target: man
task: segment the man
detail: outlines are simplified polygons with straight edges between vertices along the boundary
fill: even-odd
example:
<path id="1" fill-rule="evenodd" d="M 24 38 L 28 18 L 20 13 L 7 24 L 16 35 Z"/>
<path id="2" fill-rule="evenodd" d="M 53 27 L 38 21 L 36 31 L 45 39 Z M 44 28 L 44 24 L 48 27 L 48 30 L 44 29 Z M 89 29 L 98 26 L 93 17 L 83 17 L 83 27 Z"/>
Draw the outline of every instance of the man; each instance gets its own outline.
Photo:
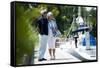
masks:
<path id="1" fill-rule="evenodd" d="M 74 36 L 75 42 L 75 47 L 78 48 L 77 45 L 77 40 L 78 36 L 77 32 Z"/>
<path id="2" fill-rule="evenodd" d="M 38 29 L 39 33 L 39 46 L 40 44 L 39 53 L 39 57 L 38 61 L 41 61 L 46 60 L 44 57 L 45 52 L 47 47 L 48 35 L 48 24 L 47 15 L 47 11 L 46 10 L 42 10 L 41 12 L 41 16 L 37 22 Z"/>

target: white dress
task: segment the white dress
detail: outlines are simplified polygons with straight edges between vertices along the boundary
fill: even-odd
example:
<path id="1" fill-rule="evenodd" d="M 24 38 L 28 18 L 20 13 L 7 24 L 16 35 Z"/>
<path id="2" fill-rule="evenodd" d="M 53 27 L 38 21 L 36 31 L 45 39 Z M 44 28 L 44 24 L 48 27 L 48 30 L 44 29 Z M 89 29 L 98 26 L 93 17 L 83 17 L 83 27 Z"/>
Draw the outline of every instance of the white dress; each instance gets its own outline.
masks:
<path id="1" fill-rule="evenodd" d="M 54 49 L 55 47 L 55 45 L 56 37 L 53 36 L 53 33 L 51 28 L 49 27 L 51 26 L 55 26 L 56 22 L 52 20 L 50 22 L 49 20 L 48 30 L 49 28 L 48 37 L 48 48 L 50 49 Z"/>

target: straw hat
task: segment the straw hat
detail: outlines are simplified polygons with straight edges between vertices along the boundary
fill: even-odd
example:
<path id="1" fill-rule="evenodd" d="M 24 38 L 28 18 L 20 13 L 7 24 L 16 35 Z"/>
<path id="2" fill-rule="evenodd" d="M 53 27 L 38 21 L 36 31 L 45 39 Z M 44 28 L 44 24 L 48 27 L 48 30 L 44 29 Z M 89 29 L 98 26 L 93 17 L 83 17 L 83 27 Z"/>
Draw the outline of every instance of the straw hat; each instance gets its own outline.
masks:
<path id="1" fill-rule="evenodd" d="M 44 9 L 43 11 L 42 9 L 40 13 L 43 14 L 48 11 L 46 10 L 48 9 Z"/>

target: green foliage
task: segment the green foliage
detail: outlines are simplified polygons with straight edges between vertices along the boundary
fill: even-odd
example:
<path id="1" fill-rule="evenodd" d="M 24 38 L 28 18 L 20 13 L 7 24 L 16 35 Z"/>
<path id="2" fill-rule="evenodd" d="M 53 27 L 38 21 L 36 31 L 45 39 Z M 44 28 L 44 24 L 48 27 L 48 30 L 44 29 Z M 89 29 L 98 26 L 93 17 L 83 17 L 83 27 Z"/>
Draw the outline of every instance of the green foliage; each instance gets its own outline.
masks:
<path id="1" fill-rule="evenodd" d="M 90 26 L 92 26 L 92 31 L 90 32 L 95 38 L 97 34 L 96 27 L 97 29 L 97 23 L 96 19 L 97 21 L 96 10 L 95 11 L 93 6 L 92 9 L 89 11 L 88 11 L 84 8 L 82 8 L 82 15 L 87 25 L 88 24 Z"/>
<path id="2" fill-rule="evenodd" d="M 33 9 L 27 8 L 29 9 L 25 10 L 25 6 L 22 5 L 24 4 L 17 3 L 16 6 L 16 63 L 19 64 L 23 64 L 23 57 L 25 54 L 29 56 L 31 56 L 33 51 L 34 47 L 38 41 L 38 38 L 36 29 L 33 25 L 33 28 L 31 25 L 34 20 L 40 15 L 38 10 L 36 9 L 38 8 L 31 8 Z"/>
<path id="3" fill-rule="evenodd" d="M 51 11 L 53 14 L 55 18 L 59 13 L 59 11 L 57 7 L 53 7 Z"/>

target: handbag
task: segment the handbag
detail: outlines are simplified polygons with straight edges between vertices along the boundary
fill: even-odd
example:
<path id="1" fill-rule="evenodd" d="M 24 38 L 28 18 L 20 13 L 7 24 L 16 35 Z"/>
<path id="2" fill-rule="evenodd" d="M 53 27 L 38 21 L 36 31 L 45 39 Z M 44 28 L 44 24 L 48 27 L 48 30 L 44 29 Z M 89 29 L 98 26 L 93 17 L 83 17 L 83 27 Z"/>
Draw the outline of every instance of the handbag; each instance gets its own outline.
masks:
<path id="1" fill-rule="evenodd" d="M 58 30 L 57 29 L 54 33 L 54 37 L 59 37 L 61 34 L 62 33 Z"/>

